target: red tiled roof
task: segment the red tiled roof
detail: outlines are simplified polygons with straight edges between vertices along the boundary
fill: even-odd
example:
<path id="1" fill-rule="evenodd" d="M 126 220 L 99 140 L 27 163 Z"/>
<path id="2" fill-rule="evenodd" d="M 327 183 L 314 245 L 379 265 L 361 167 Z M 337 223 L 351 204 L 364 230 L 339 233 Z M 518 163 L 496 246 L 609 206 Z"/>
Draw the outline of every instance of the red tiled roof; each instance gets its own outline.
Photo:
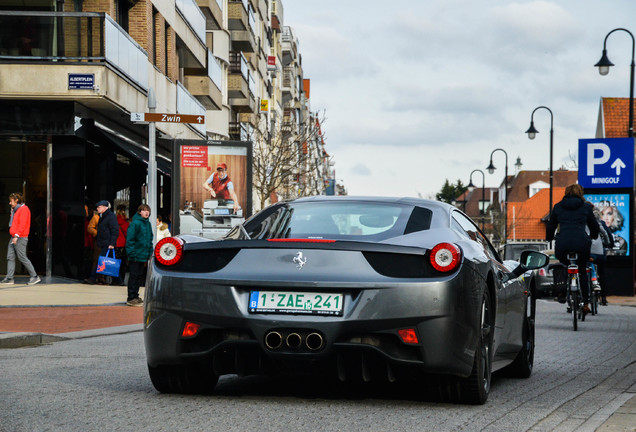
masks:
<path id="1" fill-rule="evenodd" d="M 508 183 L 509 191 L 508 202 L 524 202 L 529 199 L 529 185 L 538 181 L 542 181 L 549 185 L 550 179 L 549 170 L 544 171 L 521 171 Z M 556 170 L 553 173 L 553 187 L 556 191 L 557 187 L 565 188 L 566 186 L 577 183 L 578 177 L 578 171 Z M 556 193 L 553 195 L 556 197 Z M 555 202 L 557 202 L 555 197 Z"/>
<path id="2" fill-rule="evenodd" d="M 604 135 L 604 138 L 619 138 L 628 136 L 629 122 L 629 98 L 601 98 L 601 118 Z"/>
<path id="3" fill-rule="evenodd" d="M 549 199 L 550 190 L 547 188 L 541 190 L 532 197 L 524 202 L 508 202 L 508 240 L 536 240 L 545 239 L 545 224 L 540 220 L 548 215 Z M 564 197 L 565 191 L 565 187 L 553 187 L 553 203 L 557 203 Z"/>

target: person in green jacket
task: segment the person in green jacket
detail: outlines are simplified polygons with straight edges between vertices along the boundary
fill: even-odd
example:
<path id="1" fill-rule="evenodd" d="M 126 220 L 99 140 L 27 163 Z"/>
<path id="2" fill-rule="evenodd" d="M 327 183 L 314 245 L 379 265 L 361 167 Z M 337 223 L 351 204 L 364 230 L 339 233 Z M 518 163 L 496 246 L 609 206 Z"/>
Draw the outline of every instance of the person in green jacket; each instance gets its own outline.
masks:
<path id="1" fill-rule="evenodd" d="M 129 306 L 143 306 L 143 301 L 139 296 L 139 288 L 143 281 L 145 267 L 153 252 L 153 240 L 152 227 L 149 218 L 151 211 L 150 206 L 143 204 L 138 207 L 137 213 L 133 217 L 127 231 L 126 240 L 126 253 L 128 257 L 129 265 L 128 296 L 126 304 Z"/>

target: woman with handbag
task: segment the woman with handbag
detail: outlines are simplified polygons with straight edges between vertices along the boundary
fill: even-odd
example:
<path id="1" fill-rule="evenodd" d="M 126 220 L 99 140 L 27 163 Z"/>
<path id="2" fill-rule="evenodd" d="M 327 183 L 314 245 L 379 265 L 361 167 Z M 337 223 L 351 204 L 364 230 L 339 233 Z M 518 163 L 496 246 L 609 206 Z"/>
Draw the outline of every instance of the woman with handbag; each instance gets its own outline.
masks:
<path id="1" fill-rule="evenodd" d="M 143 204 L 139 206 L 137 213 L 133 217 L 127 231 L 125 248 L 128 259 L 129 267 L 128 296 L 126 304 L 129 306 L 143 306 L 143 301 L 139 296 L 139 288 L 143 282 L 145 266 L 152 255 L 153 247 L 153 236 L 151 222 L 148 220 L 151 212 L 150 206 Z"/>

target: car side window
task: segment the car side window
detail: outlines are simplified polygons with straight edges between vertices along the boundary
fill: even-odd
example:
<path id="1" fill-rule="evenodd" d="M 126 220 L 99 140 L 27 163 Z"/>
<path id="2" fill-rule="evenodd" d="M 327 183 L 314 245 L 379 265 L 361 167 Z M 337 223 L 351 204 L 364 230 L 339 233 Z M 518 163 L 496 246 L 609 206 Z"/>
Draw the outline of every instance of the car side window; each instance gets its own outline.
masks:
<path id="1" fill-rule="evenodd" d="M 470 239 L 475 241 L 479 243 L 486 253 L 490 258 L 500 262 L 501 261 L 498 254 L 490 243 L 473 222 L 461 213 L 457 212 L 453 212 L 453 220 L 455 220 L 467 234 Z"/>

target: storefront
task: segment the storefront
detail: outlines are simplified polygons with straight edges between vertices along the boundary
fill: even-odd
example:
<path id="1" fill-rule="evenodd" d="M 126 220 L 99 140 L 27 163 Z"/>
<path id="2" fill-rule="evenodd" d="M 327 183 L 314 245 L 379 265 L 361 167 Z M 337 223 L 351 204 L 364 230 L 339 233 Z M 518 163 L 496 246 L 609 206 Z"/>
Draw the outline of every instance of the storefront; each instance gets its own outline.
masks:
<path id="1" fill-rule="evenodd" d="M 145 200 L 147 188 L 147 132 L 143 135 L 144 127 L 126 128 L 90 112 L 84 107 L 73 102 L 35 101 L 4 101 L 0 102 L 0 199 L 5 199 L 5 205 L 0 206 L 0 273 L 6 273 L 6 246 L 9 240 L 8 225 L 10 210 L 7 196 L 13 192 L 22 192 L 33 216 L 29 238 L 28 255 L 40 275 L 83 279 L 90 270 L 89 254 L 85 250 L 86 225 L 92 214 L 95 202 L 105 199 L 111 203 L 113 211 L 118 204 L 126 205 L 130 217 Z M 169 215 L 171 198 L 170 163 L 172 141 L 158 140 L 158 209 L 153 209 L 153 214 Z"/>

